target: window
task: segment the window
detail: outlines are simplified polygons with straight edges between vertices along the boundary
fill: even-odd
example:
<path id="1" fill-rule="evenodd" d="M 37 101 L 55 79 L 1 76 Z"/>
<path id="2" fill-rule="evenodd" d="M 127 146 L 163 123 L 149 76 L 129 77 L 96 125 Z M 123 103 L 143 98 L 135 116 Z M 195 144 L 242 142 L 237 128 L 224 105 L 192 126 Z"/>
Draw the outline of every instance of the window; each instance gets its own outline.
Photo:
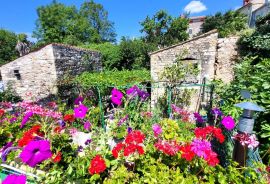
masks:
<path id="1" fill-rule="evenodd" d="M 192 34 L 192 28 L 189 28 L 188 32 L 191 36 Z"/>
<path id="2" fill-rule="evenodd" d="M 20 76 L 19 70 L 14 70 L 14 74 L 18 81 L 19 80 L 21 79 L 21 74 Z"/>

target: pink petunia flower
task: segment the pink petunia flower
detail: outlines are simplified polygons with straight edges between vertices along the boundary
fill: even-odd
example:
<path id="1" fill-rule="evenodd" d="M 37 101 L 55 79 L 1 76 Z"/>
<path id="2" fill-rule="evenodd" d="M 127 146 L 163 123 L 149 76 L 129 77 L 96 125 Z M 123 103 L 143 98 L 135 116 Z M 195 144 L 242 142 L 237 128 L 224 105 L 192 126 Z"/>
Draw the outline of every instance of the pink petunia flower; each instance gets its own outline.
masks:
<path id="1" fill-rule="evenodd" d="M 111 93 L 111 100 L 114 104 L 118 105 L 118 106 L 122 104 L 122 101 L 123 95 L 120 91 L 115 88 L 114 87 Z"/>
<path id="2" fill-rule="evenodd" d="M 232 117 L 230 116 L 226 116 L 222 119 L 221 123 L 225 126 L 224 127 L 229 130 L 233 130 L 235 126 L 235 123 Z"/>
<path id="3" fill-rule="evenodd" d="M 88 110 L 88 107 L 87 107 L 82 104 L 81 104 L 76 108 L 74 108 L 74 114 L 75 118 L 79 118 L 83 119 L 85 117 Z"/>
<path id="4" fill-rule="evenodd" d="M 20 175 L 10 174 L 12 175 L 8 175 L 2 183 L 3 184 L 26 184 L 27 177 L 24 175 Z"/>
<path id="5" fill-rule="evenodd" d="M 38 164 L 52 157 L 52 153 L 50 149 L 50 142 L 46 140 L 39 140 L 37 141 L 32 141 L 26 145 L 26 146 L 23 150 L 20 155 L 20 157 L 24 163 L 28 164 L 29 166 L 34 167 Z"/>

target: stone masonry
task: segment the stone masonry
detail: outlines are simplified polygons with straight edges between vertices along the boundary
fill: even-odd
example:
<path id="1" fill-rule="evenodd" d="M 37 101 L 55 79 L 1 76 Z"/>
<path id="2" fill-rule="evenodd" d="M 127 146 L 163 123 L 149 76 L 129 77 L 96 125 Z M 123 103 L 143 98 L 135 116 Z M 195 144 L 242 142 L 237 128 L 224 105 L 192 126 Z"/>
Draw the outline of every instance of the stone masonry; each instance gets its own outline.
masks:
<path id="1" fill-rule="evenodd" d="M 0 67 L 0 72 L 5 90 L 9 85 L 13 88 L 15 92 L 25 100 L 30 100 L 30 98 L 34 98 L 39 99 L 44 98 L 51 94 L 56 94 L 57 90 L 56 86 L 58 80 L 68 74 L 74 76 L 80 74 L 85 71 L 98 71 L 102 70 L 101 55 L 99 52 L 79 48 L 65 45 L 61 44 L 49 44 L 42 48 L 17 59 Z"/>
<path id="2" fill-rule="evenodd" d="M 161 82 L 161 75 L 164 70 L 164 66 L 171 66 L 176 60 L 177 56 L 181 55 L 186 52 L 185 56 L 182 56 L 183 60 L 191 60 L 196 63 L 197 63 L 200 70 L 199 76 L 197 76 L 198 82 L 196 83 L 201 84 L 205 77 L 209 81 L 215 79 L 221 79 L 226 83 L 230 82 L 233 78 L 233 67 L 238 56 L 236 43 L 238 39 L 237 37 L 225 38 L 219 39 L 217 31 L 214 30 L 189 40 L 166 48 L 150 53 L 151 61 L 151 77 L 154 82 L 158 82 L 161 88 L 152 88 L 151 97 L 152 107 L 155 106 L 159 98 L 163 96 L 165 92 L 165 88 L 161 87 L 164 86 L 165 82 Z M 201 101 L 201 95 L 202 87 L 192 87 L 193 91 L 190 108 L 188 109 L 194 111 L 198 110 L 199 104 Z"/>

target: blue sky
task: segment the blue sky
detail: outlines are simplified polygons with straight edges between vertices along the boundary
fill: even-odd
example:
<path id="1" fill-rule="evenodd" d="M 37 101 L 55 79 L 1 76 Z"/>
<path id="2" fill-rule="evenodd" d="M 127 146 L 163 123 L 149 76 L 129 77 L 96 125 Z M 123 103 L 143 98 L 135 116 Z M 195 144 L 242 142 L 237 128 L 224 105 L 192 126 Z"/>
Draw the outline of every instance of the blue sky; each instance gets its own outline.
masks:
<path id="1" fill-rule="evenodd" d="M 151 16 L 155 14 L 157 11 L 162 9 L 167 11 L 170 15 L 177 16 L 181 15 L 186 9 L 198 13 L 192 13 L 191 16 L 206 15 L 214 14 L 218 11 L 225 11 L 230 9 L 234 9 L 242 5 L 242 0 L 206 0 L 196 1 L 191 3 L 191 0 L 95 0 L 95 2 L 101 3 L 109 13 L 109 19 L 114 22 L 118 40 L 122 36 L 128 36 L 131 38 L 141 36 L 140 30 L 141 28 L 139 22 L 143 21 L 147 15 Z M 48 4 L 53 0 L 1 0 L 0 9 L 0 27 L 18 33 L 24 33 L 31 34 L 35 27 L 35 22 L 37 18 L 36 8 L 39 6 Z M 58 0 L 58 1 L 68 5 L 75 5 L 79 8 L 80 4 L 86 0 Z"/>

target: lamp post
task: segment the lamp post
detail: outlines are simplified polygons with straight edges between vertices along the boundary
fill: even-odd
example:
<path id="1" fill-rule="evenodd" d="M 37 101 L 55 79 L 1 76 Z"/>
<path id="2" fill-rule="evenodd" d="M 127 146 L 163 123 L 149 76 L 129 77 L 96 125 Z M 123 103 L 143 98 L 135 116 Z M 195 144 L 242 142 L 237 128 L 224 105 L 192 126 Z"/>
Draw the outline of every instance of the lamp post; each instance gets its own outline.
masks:
<path id="1" fill-rule="evenodd" d="M 239 121 L 238 128 L 238 133 L 244 133 L 251 134 L 253 133 L 254 123 L 254 118 L 253 116 L 254 112 L 260 112 L 265 110 L 254 103 L 250 102 L 243 102 L 235 105 L 235 106 L 245 110 L 242 111 L 244 112 L 243 113 Z M 236 140 L 235 142 L 233 154 L 233 160 L 239 163 L 240 166 L 245 166 L 246 162 L 246 160 L 247 150 L 245 146 L 241 145 L 239 141 Z"/>

